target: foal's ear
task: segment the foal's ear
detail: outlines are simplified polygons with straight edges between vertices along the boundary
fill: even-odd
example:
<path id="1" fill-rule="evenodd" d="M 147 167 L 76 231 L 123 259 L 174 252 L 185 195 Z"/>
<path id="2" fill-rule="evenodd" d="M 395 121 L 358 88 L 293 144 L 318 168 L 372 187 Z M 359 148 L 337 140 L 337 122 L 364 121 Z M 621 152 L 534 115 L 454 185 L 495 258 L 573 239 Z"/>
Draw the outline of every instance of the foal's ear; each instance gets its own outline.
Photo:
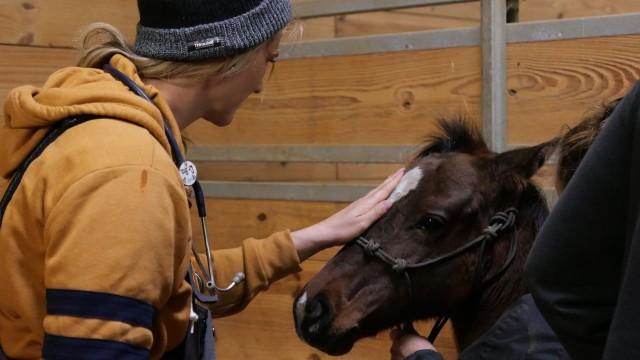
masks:
<path id="1" fill-rule="evenodd" d="M 521 148 L 505 152 L 497 155 L 495 159 L 500 174 L 506 171 L 514 172 L 526 178 L 531 178 L 553 153 L 558 144 L 558 138 L 555 138 L 539 145 L 523 148 Z"/>

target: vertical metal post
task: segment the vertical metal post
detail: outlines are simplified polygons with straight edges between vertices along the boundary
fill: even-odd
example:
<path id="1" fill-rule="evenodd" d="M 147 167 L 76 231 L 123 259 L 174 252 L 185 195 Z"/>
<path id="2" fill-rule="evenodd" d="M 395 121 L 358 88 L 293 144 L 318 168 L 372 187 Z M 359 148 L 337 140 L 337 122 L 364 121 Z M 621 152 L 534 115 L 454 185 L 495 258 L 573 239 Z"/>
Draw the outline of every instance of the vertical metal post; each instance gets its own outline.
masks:
<path id="1" fill-rule="evenodd" d="M 482 63 L 482 112 L 483 134 L 488 145 L 493 151 L 500 152 L 506 149 L 507 128 L 506 115 L 506 0 L 481 0 L 481 31 Z"/>

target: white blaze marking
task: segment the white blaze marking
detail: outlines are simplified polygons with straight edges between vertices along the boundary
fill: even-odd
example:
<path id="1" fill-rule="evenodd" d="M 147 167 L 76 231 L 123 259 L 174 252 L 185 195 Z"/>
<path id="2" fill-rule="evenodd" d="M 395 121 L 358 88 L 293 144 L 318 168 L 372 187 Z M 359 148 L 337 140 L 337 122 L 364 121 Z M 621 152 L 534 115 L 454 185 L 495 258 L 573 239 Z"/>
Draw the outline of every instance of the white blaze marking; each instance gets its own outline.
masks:
<path id="1" fill-rule="evenodd" d="M 404 174 L 404 175 L 400 182 L 389 198 L 394 203 L 402 198 L 408 194 L 408 193 L 416 188 L 423 176 L 423 173 L 420 167 L 416 167 L 411 170 Z"/>

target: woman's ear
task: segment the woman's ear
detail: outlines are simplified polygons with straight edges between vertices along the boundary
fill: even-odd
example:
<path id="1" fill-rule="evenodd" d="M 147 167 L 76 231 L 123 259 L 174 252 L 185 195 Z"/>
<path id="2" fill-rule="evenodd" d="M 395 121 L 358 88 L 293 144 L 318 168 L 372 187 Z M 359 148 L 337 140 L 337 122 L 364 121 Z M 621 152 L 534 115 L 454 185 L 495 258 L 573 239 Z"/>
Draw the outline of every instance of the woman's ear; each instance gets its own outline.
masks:
<path id="1" fill-rule="evenodd" d="M 535 146 L 517 149 L 498 154 L 495 159 L 499 173 L 508 171 L 517 173 L 517 174 L 526 178 L 530 178 L 537 172 L 539 168 L 543 166 L 546 161 L 556 149 L 558 144 L 558 139 L 554 137 L 554 139 Z"/>

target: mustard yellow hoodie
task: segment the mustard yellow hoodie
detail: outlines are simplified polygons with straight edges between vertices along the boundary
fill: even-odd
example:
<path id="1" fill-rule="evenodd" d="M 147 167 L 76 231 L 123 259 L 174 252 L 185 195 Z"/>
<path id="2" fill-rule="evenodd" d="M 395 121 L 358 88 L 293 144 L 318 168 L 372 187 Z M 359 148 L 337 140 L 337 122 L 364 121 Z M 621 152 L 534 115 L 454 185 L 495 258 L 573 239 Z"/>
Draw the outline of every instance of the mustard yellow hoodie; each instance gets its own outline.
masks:
<path id="1" fill-rule="evenodd" d="M 5 102 L 6 124 L 0 130 L 0 194 L 4 192 L 14 170 L 54 123 L 69 116 L 90 114 L 102 117 L 67 130 L 29 167 L 4 216 L 0 231 L 0 343 L 10 358 L 82 358 L 82 352 L 104 352 L 118 358 L 158 358 L 181 342 L 187 330 L 192 289 L 184 279 L 190 261 L 191 231 L 187 198 L 172 158 L 162 124 L 164 116 L 181 144 L 176 122 L 167 104 L 153 87 L 143 85 L 132 63 L 122 56 L 114 56 L 110 63 L 137 82 L 154 101 L 152 105 L 129 91 L 125 86 L 99 69 L 65 68 L 53 74 L 41 88 L 25 86 L 14 89 Z M 287 230 L 261 240 L 247 238 L 239 248 L 214 252 L 217 282 L 227 284 L 237 271 L 245 271 L 247 278 L 243 285 L 223 297 L 213 310 L 219 316 L 242 310 L 255 294 L 283 276 L 299 270 L 299 260 Z"/>

